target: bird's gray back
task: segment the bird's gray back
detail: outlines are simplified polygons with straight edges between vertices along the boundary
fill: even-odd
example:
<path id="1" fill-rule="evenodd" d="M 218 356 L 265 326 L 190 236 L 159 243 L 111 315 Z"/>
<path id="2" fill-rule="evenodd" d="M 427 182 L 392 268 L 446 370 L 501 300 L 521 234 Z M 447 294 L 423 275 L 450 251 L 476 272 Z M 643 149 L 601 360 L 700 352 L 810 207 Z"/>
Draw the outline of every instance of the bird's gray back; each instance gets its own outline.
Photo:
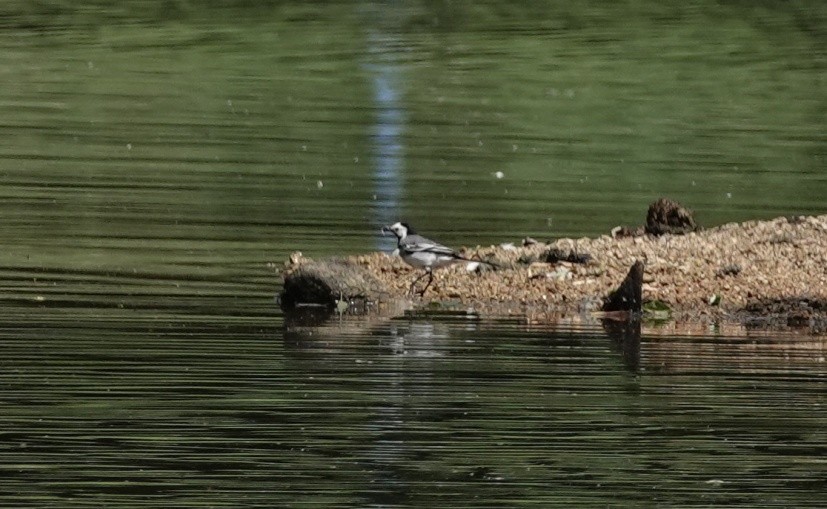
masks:
<path id="1" fill-rule="evenodd" d="M 409 235 L 399 241 L 398 244 L 399 249 L 409 252 L 428 251 L 436 254 L 455 255 L 455 251 L 448 247 L 440 244 L 432 240 L 417 234 Z"/>

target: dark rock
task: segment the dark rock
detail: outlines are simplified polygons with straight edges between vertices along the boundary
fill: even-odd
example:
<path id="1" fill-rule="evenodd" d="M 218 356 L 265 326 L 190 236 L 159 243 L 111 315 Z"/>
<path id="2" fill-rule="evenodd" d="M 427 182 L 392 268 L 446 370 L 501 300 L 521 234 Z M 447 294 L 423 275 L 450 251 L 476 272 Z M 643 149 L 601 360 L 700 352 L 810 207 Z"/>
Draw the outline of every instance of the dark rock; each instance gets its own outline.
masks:
<path id="1" fill-rule="evenodd" d="M 687 209 L 678 203 L 666 198 L 661 198 L 650 205 L 648 210 L 645 228 L 646 232 L 653 235 L 672 234 L 684 234 L 698 230 L 691 210 Z"/>
<path id="2" fill-rule="evenodd" d="M 320 261 L 306 261 L 284 274 L 284 286 L 280 299 L 283 308 L 289 309 L 302 305 L 318 305 L 330 308 L 340 308 L 344 302 L 348 307 L 363 307 L 388 292 L 382 283 L 372 274 L 364 268 L 350 261 L 336 258 Z"/>
<path id="3" fill-rule="evenodd" d="M 604 301 L 602 310 L 607 312 L 622 311 L 640 312 L 642 304 L 642 288 L 644 269 L 644 263 L 636 260 L 626 277 L 617 289 L 609 294 Z"/>
<path id="4" fill-rule="evenodd" d="M 739 274 L 742 269 L 740 265 L 736 264 L 730 264 L 720 267 L 716 272 L 716 277 L 721 278 L 728 276 L 735 276 Z"/>
<path id="5" fill-rule="evenodd" d="M 801 296 L 803 297 L 775 298 L 764 298 L 754 299 L 746 305 L 743 311 L 747 314 L 747 324 L 752 327 L 775 326 L 804 327 L 811 327 L 816 330 L 827 330 L 827 321 L 824 317 L 827 310 L 827 301 Z"/>
<path id="6" fill-rule="evenodd" d="M 514 264 L 509 264 L 506 262 L 500 262 L 500 266 L 507 268 L 515 268 L 519 266 L 527 266 L 540 260 L 540 258 L 537 254 L 531 253 L 529 254 L 524 254 L 519 257 Z"/>
<path id="7" fill-rule="evenodd" d="M 645 318 L 649 323 L 658 322 L 662 322 L 670 320 L 672 317 L 672 310 L 668 303 L 655 299 L 643 302 L 642 309 Z"/>
<path id="8" fill-rule="evenodd" d="M 557 263 L 563 261 L 578 264 L 586 264 L 593 258 L 587 253 L 579 253 L 573 250 L 565 250 L 558 248 L 551 248 L 545 256 L 545 263 Z"/>
<path id="9" fill-rule="evenodd" d="M 615 226 L 610 232 L 612 238 L 635 237 L 643 236 L 646 233 L 644 227 L 640 226 L 635 228 L 626 226 Z"/>

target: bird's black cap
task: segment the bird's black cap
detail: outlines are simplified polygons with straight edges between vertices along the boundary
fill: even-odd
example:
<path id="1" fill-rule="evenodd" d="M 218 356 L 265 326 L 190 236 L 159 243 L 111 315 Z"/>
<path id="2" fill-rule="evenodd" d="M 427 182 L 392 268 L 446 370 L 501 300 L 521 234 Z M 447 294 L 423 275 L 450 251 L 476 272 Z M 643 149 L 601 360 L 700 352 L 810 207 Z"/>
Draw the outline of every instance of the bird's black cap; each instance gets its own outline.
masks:
<path id="1" fill-rule="evenodd" d="M 416 234 L 416 231 L 411 227 L 409 223 L 405 222 L 401 222 L 402 226 L 403 226 L 406 228 L 407 232 L 409 235 L 414 234 Z"/>

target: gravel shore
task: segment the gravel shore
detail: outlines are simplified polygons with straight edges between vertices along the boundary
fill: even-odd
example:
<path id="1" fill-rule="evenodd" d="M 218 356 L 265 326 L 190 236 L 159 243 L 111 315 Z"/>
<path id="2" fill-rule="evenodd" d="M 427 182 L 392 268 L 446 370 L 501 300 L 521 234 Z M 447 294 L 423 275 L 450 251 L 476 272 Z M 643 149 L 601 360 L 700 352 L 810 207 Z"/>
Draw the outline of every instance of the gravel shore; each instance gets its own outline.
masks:
<path id="1" fill-rule="evenodd" d="M 469 308 L 486 315 L 521 315 L 531 322 L 541 322 L 579 313 L 599 311 L 605 296 L 619 285 L 635 261 L 644 261 L 643 299 L 670 319 L 703 323 L 729 319 L 758 324 L 821 327 L 827 322 L 827 214 L 730 224 L 680 235 L 643 235 L 614 238 L 608 235 L 595 238 L 561 239 L 550 242 L 504 244 L 499 246 L 463 248 L 458 251 L 468 258 L 488 260 L 501 267 L 490 271 L 487 266 L 462 263 L 436 271 L 433 284 L 422 297 L 408 294 L 411 282 L 422 273 L 408 266 L 398 257 L 384 253 L 374 253 L 347 258 L 346 262 L 363 268 L 379 282 L 385 299 L 412 299 L 415 306 L 428 306 L 435 302 Z M 285 273 L 286 280 L 297 267 L 309 262 L 302 258 L 289 263 Z"/>
<path id="2" fill-rule="evenodd" d="M 562 239 L 547 243 L 466 248 L 459 251 L 467 257 L 493 261 L 505 269 L 474 272 L 464 263 L 436 271 L 434 282 L 421 300 L 425 302 L 455 300 L 481 311 L 496 314 L 520 314 L 536 320 L 566 313 L 599 310 L 603 297 L 619 285 L 634 262 L 641 259 L 645 265 L 643 301 L 658 301 L 670 307 L 672 318 L 680 320 L 744 316 L 793 315 L 792 319 L 823 318 L 827 311 L 827 215 L 734 223 L 682 235 L 642 236 L 614 238 L 607 235 L 596 238 Z M 422 273 L 406 265 L 400 258 L 381 253 L 374 253 L 352 259 L 374 274 L 396 295 L 404 298 L 414 278 Z M 549 252 L 589 258 L 587 263 L 547 262 Z"/>

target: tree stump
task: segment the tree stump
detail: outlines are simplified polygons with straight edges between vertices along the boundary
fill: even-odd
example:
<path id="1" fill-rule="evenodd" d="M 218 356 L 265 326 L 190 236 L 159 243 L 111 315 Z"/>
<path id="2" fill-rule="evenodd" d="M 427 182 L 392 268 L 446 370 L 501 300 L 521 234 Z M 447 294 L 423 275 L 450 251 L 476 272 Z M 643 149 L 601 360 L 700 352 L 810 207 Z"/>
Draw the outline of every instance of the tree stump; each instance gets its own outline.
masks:
<path id="1" fill-rule="evenodd" d="M 644 268 L 644 263 L 638 260 L 634 263 L 626 277 L 617 289 L 609 294 L 604 301 L 603 310 L 607 312 L 620 311 L 640 312 L 642 307 L 642 288 Z"/>

